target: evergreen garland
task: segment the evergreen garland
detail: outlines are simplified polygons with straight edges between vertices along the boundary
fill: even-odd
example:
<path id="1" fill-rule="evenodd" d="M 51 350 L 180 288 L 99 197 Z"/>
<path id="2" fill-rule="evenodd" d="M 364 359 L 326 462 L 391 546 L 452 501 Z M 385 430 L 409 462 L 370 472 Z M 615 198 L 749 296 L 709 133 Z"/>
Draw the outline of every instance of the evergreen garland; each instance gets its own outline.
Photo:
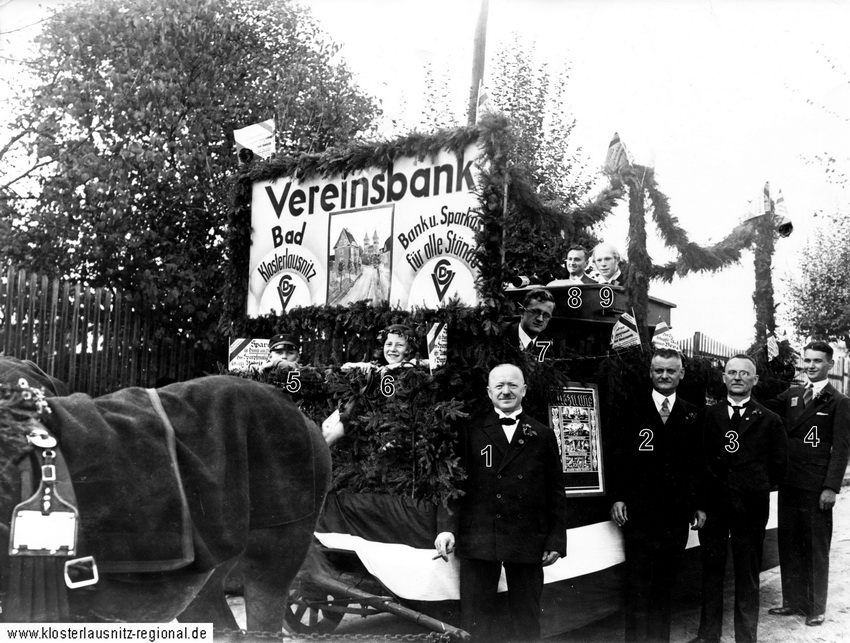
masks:
<path id="1" fill-rule="evenodd" d="M 517 143 L 505 116 L 490 114 L 475 126 L 441 131 L 431 135 L 415 133 L 391 142 L 358 142 L 322 153 L 280 157 L 267 162 L 244 165 L 231 183 L 232 205 L 227 229 L 226 284 L 223 294 L 224 310 L 218 330 L 228 336 L 248 336 L 256 325 L 245 316 L 250 246 L 252 184 L 257 181 L 273 181 L 283 178 L 303 179 L 338 174 L 343 176 L 371 168 L 383 168 L 399 157 L 431 158 L 442 150 L 458 153 L 474 142 L 483 150 L 477 168 L 480 178 L 478 195 L 481 227 L 476 236 L 480 272 L 476 284 L 480 302 L 490 310 L 479 312 L 491 322 L 483 329 L 489 334 L 500 316 L 515 313 L 514 305 L 503 295 L 503 281 L 516 274 L 552 274 L 560 277 L 568 245 L 577 241 L 591 247 L 596 241 L 588 229 L 608 215 L 622 192 L 615 188 L 606 188 L 596 198 L 567 213 L 542 201 L 533 186 L 532 178 L 524 168 L 512 164 L 513 151 Z M 549 245 L 548 254 L 526 252 L 527 245 L 539 246 Z M 328 308 L 335 315 L 341 313 L 340 309 Z M 324 317 L 317 312 L 308 316 Z"/>
<path id="2" fill-rule="evenodd" d="M 665 265 L 652 265 L 651 277 L 670 282 L 675 275 L 682 276 L 692 272 L 715 271 L 739 261 L 743 250 L 753 243 L 755 236 L 754 227 L 750 224 L 741 224 L 722 240 L 712 246 L 704 247 L 690 241 L 687 232 L 680 227 L 677 218 L 671 215 L 668 197 L 658 187 L 653 168 L 632 164 L 611 178 L 615 187 L 624 183 L 646 193 L 652 206 L 652 217 L 666 246 L 676 249 L 680 255 L 678 259 Z"/>

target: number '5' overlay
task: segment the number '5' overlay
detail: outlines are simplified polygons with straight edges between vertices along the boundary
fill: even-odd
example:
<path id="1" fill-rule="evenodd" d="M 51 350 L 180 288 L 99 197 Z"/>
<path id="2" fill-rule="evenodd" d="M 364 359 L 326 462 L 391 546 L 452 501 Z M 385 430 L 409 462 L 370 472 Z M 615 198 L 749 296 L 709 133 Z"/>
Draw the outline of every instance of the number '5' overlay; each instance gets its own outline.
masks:
<path id="1" fill-rule="evenodd" d="M 301 388 L 300 375 L 300 371 L 296 370 L 292 371 L 288 371 L 286 381 L 286 390 L 291 393 L 295 393 L 299 392 Z"/>

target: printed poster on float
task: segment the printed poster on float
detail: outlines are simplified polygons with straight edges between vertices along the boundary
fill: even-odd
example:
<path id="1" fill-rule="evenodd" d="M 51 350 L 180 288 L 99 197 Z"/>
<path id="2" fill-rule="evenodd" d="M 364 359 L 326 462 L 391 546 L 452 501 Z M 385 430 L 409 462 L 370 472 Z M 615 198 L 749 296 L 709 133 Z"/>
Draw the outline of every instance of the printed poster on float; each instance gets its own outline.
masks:
<path id="1" fill-rule="evenodd" d="M 302 305 L 344 305 L 363 300 L 409 309 L 415 306 L 438 307 L 455 297 L 468 306 L 478 303 L 474 285 L 479 272 L 474 235 L 480 226 L 477 197 L 479 148 L 473 143 L 458 154 L 445 150 L 423 159 L 399 157 L 382 168 L 370 168 L 352 173 L 253 182 L 252 191 L 252 243 L 249 262 L 248 316 L 254 317 L 272 313 L 280 314 Z"/>

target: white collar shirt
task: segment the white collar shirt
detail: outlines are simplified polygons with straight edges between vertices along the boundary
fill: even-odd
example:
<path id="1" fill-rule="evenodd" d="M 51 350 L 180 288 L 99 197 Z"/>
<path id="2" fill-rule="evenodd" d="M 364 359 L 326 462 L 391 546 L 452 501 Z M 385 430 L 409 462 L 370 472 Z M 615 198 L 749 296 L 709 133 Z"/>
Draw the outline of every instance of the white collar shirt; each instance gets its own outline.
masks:
<path id="1" fill-rule="evenodd" d="M 743 407 L 747 405 L 752 397 L 748 397 L 740 402 L 733 401 L 731 398 L 727 397 L 727 401 L 728 403 L 727 408 L 728 412 L 728 416 L 731 420 L 734 411 L 733 406 L 738 406 Z M 743 409 L 742 412 L 743 415 Z"/>
<path id="2" fill-rule="evenodd" d="M 518 326 L 518 332 L 520 347 L 521 350 L 525 350 L 533 341 L 533 338 L 526 333 L 520 323 Z"/>
<path id="3" fill-rule="evenodd" d="M 521 406 L 520 408 L 510 414 L 506 414 L 497 408 L 495 410 L 499 419 L 508 418 L 512 419 L 516 417 L 517 422 L 512 425 L 501 425 L 509 444 L 511 442 L 514 434 L 519 424 L 519 416 L 522 412 Z"/>
<path id="4" fill-rule="evenodd" d="M 656 410 L 660 413 L 663 402 L 665 399 L 669 401 L 669 411 L 671 412 L 676 400 L 676 395 L 675 390 L 670 396 L 665 396 L 654 389 L 652 392 L 652 397 L 655 404 Z"/>
<path id="5" fill-rule="evenodd" d="M 824 379 L 816 382 L 808 381 L 807 386 L 812 386 L 813 397 L 820 395 L 825 386 L 829 383 L 828 378 Z"/>

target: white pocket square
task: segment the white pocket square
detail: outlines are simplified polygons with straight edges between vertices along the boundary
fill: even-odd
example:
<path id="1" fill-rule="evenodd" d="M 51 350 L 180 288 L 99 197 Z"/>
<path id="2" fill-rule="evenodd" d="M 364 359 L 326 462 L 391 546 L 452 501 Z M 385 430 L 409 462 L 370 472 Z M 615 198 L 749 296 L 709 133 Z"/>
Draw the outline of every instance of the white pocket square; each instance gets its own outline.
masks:
<path id="1" fill-rule="evenodd" d="M 826 416 L 829 415 L 828 413 L 824 412 L 816 412 L 816 415 L 822 416 Z"/>

